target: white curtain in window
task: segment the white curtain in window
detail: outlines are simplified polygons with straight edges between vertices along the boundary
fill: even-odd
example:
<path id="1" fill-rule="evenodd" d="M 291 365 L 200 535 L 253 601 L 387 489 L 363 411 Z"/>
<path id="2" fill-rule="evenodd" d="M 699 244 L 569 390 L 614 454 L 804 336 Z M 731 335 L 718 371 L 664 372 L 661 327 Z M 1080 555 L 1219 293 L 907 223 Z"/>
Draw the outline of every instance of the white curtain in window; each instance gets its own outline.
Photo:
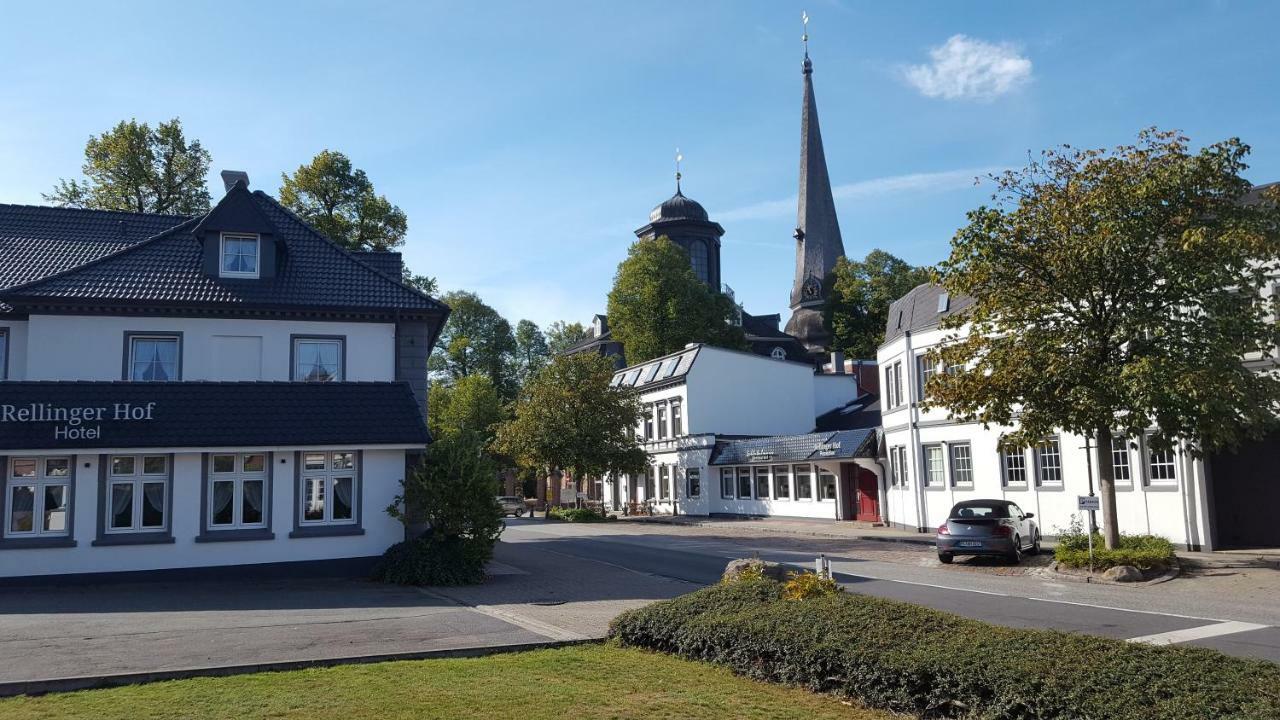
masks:
<path id="1" fill-rule="evenodd" d="M 229 482 L 215 483 L 213 497 L 213 515 L 215 517 L 227 510 L 232 502 L 234 494 L 234 483 Z"/>
<path id="2" fill-rule="evenodd" d="M 132 500 L 132 485 L 128 484 L 117 484 L 112 486 L 112 503 L 111 510 L 114 527 L 126 527 L 132 522 L 122 525 L 114 521 L 123 513 L 130 508 Z"/>
<path id="3" fill-rule="evenodd" d="M 151 508 L 158 512 L 163 512 L 164 495 L 165 491 L 164 485 L 160 483 L 147 483 L 144 487 L 144 493 L 146 501 Z"/>
<path id="4" fill-rule="evenodd" d="M 352 507 L 352 496 L 353 482 L 348 478 L 340 478 L 334 481 L 334 491 L 336 498 L 348 507 Z"/>
<path id="5" fill-rule="evenodd" d="M 245 502 L 257 513 L 262 512 L 263 488 L 262 482 L 247 482 L 243 484 Z"/>

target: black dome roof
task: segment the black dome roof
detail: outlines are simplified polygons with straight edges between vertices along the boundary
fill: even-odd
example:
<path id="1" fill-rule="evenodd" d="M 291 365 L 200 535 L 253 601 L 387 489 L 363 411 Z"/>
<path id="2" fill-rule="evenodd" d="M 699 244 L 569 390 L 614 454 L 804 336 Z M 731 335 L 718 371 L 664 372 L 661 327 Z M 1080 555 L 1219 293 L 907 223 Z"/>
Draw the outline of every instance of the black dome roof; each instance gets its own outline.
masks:
<path id="1" fill-rule="evenodd" d="M 650 214 L 650 222 L 654 223 L 666 221 L 687 220 L 708 221 L 709 217 L 707 212 L 701 204 L 683 195 L 681 191 L 677 190 L 676 194 L 653 209 Z"/>

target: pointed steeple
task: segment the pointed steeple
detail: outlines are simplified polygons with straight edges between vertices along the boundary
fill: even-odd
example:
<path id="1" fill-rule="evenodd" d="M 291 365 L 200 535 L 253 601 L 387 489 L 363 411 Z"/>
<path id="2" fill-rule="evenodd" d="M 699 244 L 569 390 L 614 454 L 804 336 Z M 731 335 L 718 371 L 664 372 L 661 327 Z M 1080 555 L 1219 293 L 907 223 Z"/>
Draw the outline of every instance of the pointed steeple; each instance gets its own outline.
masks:
<path id="1" fill-rule="evenodd" d="M 829 290 L 827 279 L 844 250 L 824 153 L 812 80 L 813 67 L 807 51 L 807 27 L 805 38 L 806 48 L 802 67 L 803 89 L 797 226 L 793 236 L 796 240 L 796 268 L 790 303 L 792 314 L 786 329 L 787 333 L 799 338 L 813 354 L 823 353 L 829 344 L 831 335 L 823 320 L 823 309 Z"/>

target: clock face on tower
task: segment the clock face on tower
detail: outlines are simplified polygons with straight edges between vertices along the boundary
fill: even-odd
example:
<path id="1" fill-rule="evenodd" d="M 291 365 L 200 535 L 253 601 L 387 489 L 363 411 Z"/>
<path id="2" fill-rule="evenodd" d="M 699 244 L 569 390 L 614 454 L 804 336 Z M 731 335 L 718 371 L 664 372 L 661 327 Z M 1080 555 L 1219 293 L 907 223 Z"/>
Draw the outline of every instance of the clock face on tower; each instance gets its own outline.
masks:
<path id="1" fill-rule="evenodd" d="M 802 297 L 807 300 L 818 299 L 821 293 L 821 284 L 817 277 L 811 276 L 804 282 L 802 289 Z"/>

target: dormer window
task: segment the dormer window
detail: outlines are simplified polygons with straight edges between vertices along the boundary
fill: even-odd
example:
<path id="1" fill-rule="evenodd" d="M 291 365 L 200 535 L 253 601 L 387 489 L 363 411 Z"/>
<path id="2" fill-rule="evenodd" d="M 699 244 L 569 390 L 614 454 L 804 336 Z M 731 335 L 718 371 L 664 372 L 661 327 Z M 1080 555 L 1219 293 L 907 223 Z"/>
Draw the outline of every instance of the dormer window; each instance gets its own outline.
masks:
<path id="1" fill-rule="evenodd" d="M 220 276 L 231 278 L 259 278 L 261 237 L 255 234 L 221 233 Z"/>

